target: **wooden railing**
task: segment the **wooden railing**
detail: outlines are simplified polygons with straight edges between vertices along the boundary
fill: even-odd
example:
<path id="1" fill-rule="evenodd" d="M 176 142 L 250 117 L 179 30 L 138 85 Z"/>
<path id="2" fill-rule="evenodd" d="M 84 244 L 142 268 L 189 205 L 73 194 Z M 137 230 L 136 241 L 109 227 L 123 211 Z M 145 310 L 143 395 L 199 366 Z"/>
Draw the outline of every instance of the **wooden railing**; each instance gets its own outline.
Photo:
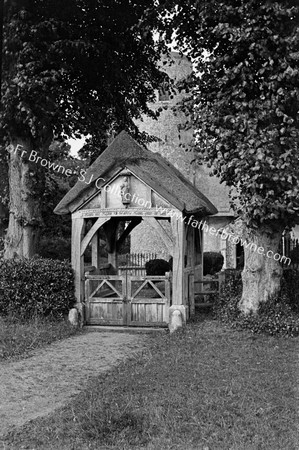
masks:
<path id="1" fill-rule="evenodd" d="M 203 279 L 194 281 L 194 289 L 195 307 L 209 307 L 213 305 L 213 296 L 220 294 L 221 286 L 225 279 L 225 274 L 221 271 L 217 278 Z M 212 290 L 204 291 L 204 285 L 212 285 Z M 203 301 L 198 301 L 198 297 L 201 297 Z M 205 298 L 209 298 L 208 302 Z"/>
<path id="2" fill-rule="evenodd" d="M 292 238 L 290 232 L 287 230 L 285 230 L 282 237 L 279 247 L 278 251 L 281 255 L 291 259 L 291 263 L 286 265 L 284 261 L 282 259 L 281 263 L 283 267 L 283 268 L 288 269 L 290 268 L 298 270 L 299 268 L 299 239 Z"/>

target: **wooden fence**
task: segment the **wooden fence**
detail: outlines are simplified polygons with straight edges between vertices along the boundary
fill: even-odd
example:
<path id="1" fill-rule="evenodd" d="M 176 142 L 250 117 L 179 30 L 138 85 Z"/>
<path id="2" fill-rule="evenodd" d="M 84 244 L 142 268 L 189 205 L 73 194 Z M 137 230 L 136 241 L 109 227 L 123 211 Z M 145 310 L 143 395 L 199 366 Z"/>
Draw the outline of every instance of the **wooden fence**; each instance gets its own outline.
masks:
<path id="1" fill-rule="evenodd" d="M 119 264 L 118 269 L 118 274 L 121 275 L 126 272 L 130 275 L 135 276 L 146 276 L 145 264 L 149 261 L 157 258 L 157 253 L 131 253 L 129 254 L 121 255 Z"/>
<path id="2" fill-rule="evenodd" d="M 286 268 L 292 268 L 298 270 L 299 270 L 299 239 L 292 238 L 289 232 L 287 230 L 283 235 L 280 244 L 279 248 L 279 252 L 281 255 L 291 259 L 291 260 L 290 264 L 285 264 L 282 260 L 282 265 Z"/>
<path id="3" fill-rule="evenodd" d="M 221 272 L 214 278 L 205 278 L 200 280 L 194 281 L 194 289 L 195 307 L 208 307 L 212 306 L 214 301 L 212 297 L 219 296 L 222 284 L 225 280 L 225 272 Z"/>

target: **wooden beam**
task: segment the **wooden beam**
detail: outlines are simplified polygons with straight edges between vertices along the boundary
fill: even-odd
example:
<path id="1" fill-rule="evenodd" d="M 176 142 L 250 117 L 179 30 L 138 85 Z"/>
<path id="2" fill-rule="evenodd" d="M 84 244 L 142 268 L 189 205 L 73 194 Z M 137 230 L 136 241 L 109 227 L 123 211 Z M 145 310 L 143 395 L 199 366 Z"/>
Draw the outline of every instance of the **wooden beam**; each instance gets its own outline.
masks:
<path id="1" fill-rule="evenodd" d="M 184 231 L 184 224 L 179 217 L 172 217 L 171 222 L 174 240 L 173 247 L 173 292 L 172 305 L 179 305 L 184 304 L 184 250 L 185 246 Z"/>
<path id="2" fill-rule="evenodd" d="M 169 235 L 165 229 L 161 224 L 160 221 L 153 217 L 145 217 L 143 220 L 156 230 L 159 235 L 163 241 L 168 250 L 171 255 L 173 255 L 173 250 L 174 242 L 173 238 Z"/>
<path id="3" fill-rule="evenodd" d="M 99 237 L 97 231 L 92 238 L 91 240 L 92 250 L 92 262 L 91 264 L 97 268 L 99 267 Z"/>
<path id="4" fill-rule="evenodd" d="M 102 217 L 98 218 L 94 225 L 91 228 L 83 239 L 81 245 L 81 255 L 82 257 L 87 247 L 95 233 L 97 232 L 100 227 L 108 221 L 110 220 L 110 217 L 104 218 L 100 218 Z"/>
<path id="5" fill-rule="evenodd" d="M 134 228 L 141 223 L 142 219 L 143 218 L 134 218 L 136 219 L 132 219 L 116 243 L 116 249 L 118 252 L 121 245 Z"/>
<path id="6" fill-rule="evenodd" d="M 72 236 L 71 255 L 71 259 L 72 267 L 74 271 L 75 275 L 75 296 L 78 304 L 82 303 L 83 299 L 83 291 L 84 263 L 83 258 L 80 251 L 81 245 L 81 241 L 85 226 L 84 219 L 80 218 L 72 218 Z"/>

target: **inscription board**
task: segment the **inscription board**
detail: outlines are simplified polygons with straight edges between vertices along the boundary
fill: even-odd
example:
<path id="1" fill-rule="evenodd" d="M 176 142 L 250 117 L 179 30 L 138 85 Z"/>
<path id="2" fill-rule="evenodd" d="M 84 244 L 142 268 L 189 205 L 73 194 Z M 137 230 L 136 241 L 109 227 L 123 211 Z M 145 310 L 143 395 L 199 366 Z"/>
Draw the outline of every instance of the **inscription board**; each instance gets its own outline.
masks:
<path id="1" fill-rule="evenodd" d="M 96 208 L 98 209 L 81 210 L 73 213 L 73 218 L 85 218 L 100 217 L 113 216 L 111 217 L 120 216 L 142 216 L 149 217 L 147 216 L 161 217 L 174 216 L 174 214 L 179 213 L 180 215 L 180 211 L 169 208 L 163 208 L 163 211 L 159 210 L 155 208 L 149 209 L 136 208 L 132 209 L 104 209 Z"/>

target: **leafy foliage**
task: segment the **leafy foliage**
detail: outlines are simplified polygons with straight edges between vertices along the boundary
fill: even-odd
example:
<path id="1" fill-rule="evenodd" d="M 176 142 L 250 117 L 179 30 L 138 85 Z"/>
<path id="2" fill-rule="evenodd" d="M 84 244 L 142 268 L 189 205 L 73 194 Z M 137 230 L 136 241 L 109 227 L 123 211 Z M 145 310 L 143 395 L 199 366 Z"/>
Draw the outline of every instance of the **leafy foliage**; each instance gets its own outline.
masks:
<path id="1" fill-rule="evenodd" d="M 58 260 L 71 260 L 71 238 L 57 237 L 53 236 L 49 237 L 48 236 L 42 238 L 39 246 L 38 253 L 40 257 Z"/>
<path id="2" fill-rule="evenodd" d="M 188 81 L 186 86 L 192 94 L 181 106 L 190 116 L 190 121 L 196 132 L 198 157 L 209 164 L 215 174 L 232 189 L 232 205 L 249 226 L 258 226 L 261 222 L 270 223 L 272 227 L 277 223 L 293 225 L 299 206 L 298 174 L 299 170 L 298 148 L 299 136 L 299 4 L 294 0 L 261 2 L 257 0 L 241 1 L 230 0 L 194 1 L 171 0 L 160 2 L 160 8 L 172 13 L 165 22 L 166 36 L 169 40 L 175 28 L 177 44 L 192 57 L 196 71 Z"/>
<path id="3" fill-rule="evenodd" d="M 213 310 L 216 317 L 223 322 L 229 324 L 234 328 L 248 329 L 254 333 L 264 333 L 272 335 L 295 336 L 299 336 L 299 320 L 298 283 L 298 272 L 286 270 L 284 274 L 281 292 L 278 296 L 270 298 L 269 302 L 261 303 L 257 314 L 253 314 L 245 315 L 241 313 L 238 307 L 242 291 L 242 287 L 241 272 L 232 270 L 227 272 L 225 283 L 220 295 L 214 305 Z"/>
<path id="4" fill-rule="evenodd" d="M 69 143 L 54 141 L 49 148 L 48 160 L 51 165 L 53 163 L 52 169 L 47 170 L 45 177 L 45 189 L 42 198 L 42 202 L 43 236 L 52 237 L 54 242 L 56 237 L 69 238 L 71 233 L 71 220 L 70 216 L 59 216 L 53 213 L 54 210 L 57 205 L 70 189 L 77 181 L 81 171 L 83 172 L 88 166 L 89 161 L 75 158 L 69 154 L 70 148 Z M 51 256 L 42 255 L 46 258 Z"/>
<path id="5" fill-rule="evenodd" d="M 203 257 L 203 268 L 204 272 L 203 275 L 205 275 L 209 274 L 213 275 L 220 271 L 222 268 L 224 260 L 224 258 L 222 254 L 217 252 L 204 252 Z"/>
<path id="6" fill-rule="evenodd" d="M 39 316 L 58 318 L 66 314 L 75 302 L 74 289 L 73 272 L 69 262 L 43 259 L 35 259 L 29 260 L 25 259 L 23 260 L 4 260 L 0 261 L 0 315 L 6 315 L 19 317 L 23 319 Z"/>
<path id="7" fill-rule="evenodd" d="M 140 23 L 145 4 L 142 0 L 120 0 L 116 2 L 88 0 L 79 1 L 65 0 L 62 7 L 58 0 L 21 0 L 5 3 L 3 83 L 2 90 L 1 127 L 4 137 L 13 134 L 33 138 L 36 144 L 43 142 L 46 131 L 51 131 L 57 136 L 76 136 L 92 134 L 98 145 L 107 140 L 107 133 L 124 128 L 137 132 L 132 119 L 149 110 L 146 103 L 153 95 L 153 89 L 157 86 L 161 76 L 156 66 L 161 44 L 155 44 L 150 30 L 145 27 L 141 33 L 135 26 Z"/>

